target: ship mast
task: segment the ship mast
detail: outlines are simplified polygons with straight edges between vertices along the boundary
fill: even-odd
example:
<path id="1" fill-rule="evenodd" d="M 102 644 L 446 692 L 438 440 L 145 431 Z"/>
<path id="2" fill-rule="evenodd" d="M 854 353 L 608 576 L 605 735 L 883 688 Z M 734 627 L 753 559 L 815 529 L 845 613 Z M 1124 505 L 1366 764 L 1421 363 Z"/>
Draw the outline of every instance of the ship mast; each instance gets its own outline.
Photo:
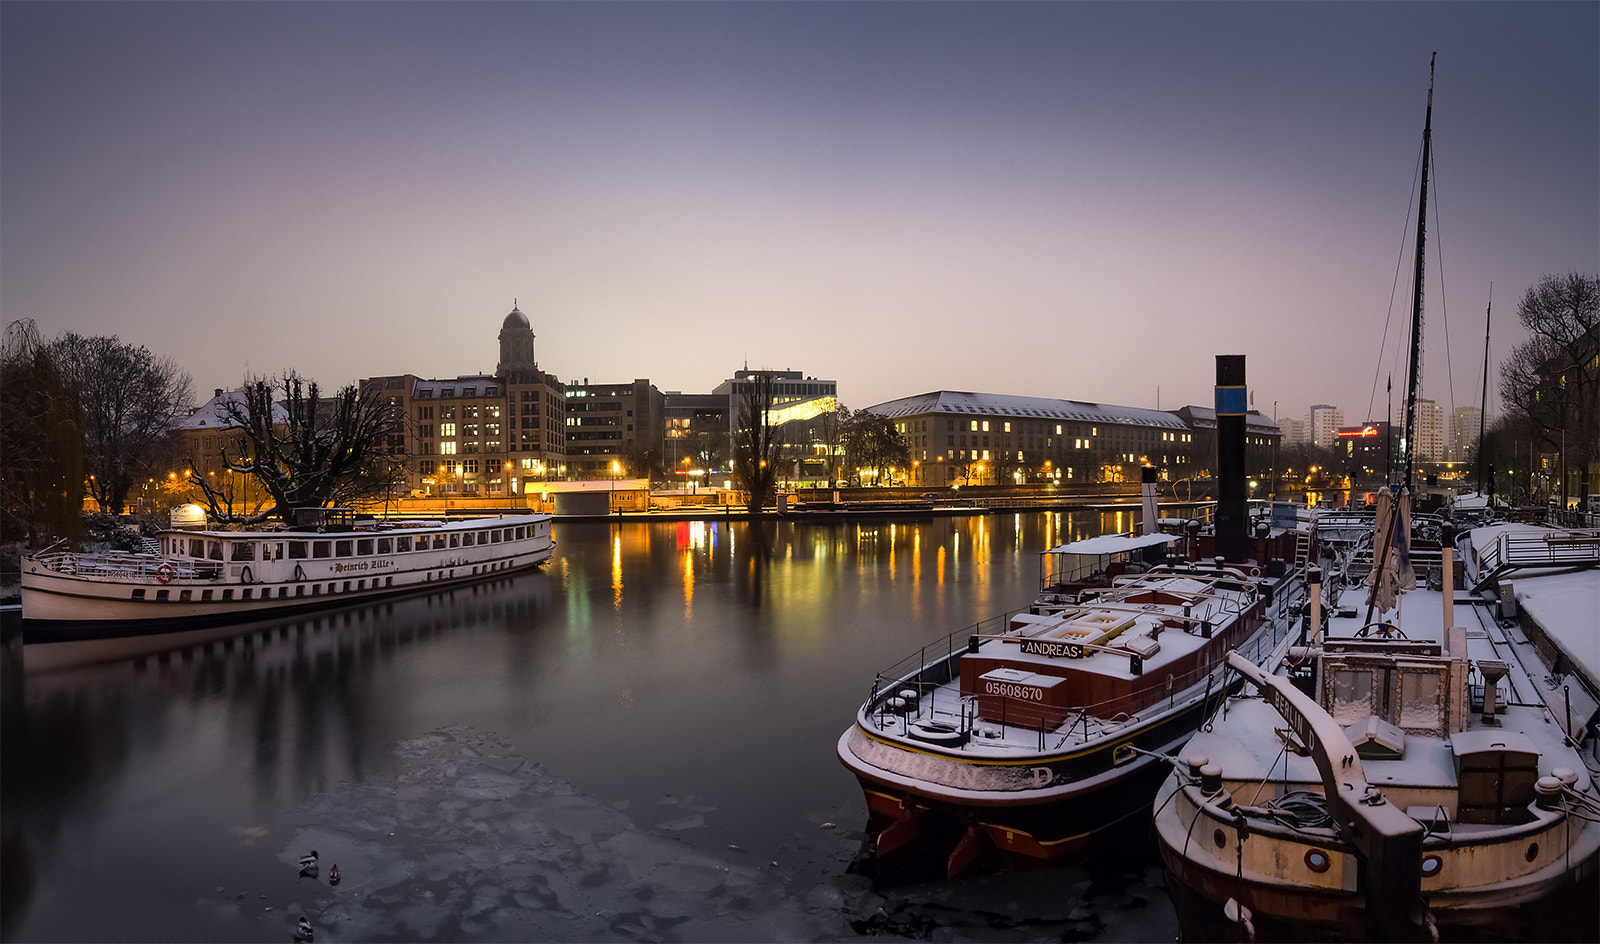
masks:
<path id="1" fill-rule="evenodd" d="M 1417 392 L 1420 386 L 1421 335 L 1423 319 L 1423 287 L 1425 267 L 1425 227 L 1431 151 L 1431 117 L 1435 53 L 1430 59 L 1430 82 L 1424 128 L 1420 199 L 1417 227 L 1410 356 L 1404 426 L 1404 444 L 1402 470 L 1402 486 L 1411 489 L 1416 448 L 1415 435 L 1415 416 Z"/>
<path id="2" fill-rule="evenodd" d="M 1478 482 L 1479 490 L 1487 499 L 1491 494 L 1491 487 L 1486 486 L 1484 438 L 1486 414 L 1490 334 L 1490 323 L 1492 316 L 1492 281 L 1490 287 L 1490 297 L 1486 314 L 1486 319 L 1482 390 L 1481 394 L 1479 435 L 1477 443 L 1478 453 Z"/>

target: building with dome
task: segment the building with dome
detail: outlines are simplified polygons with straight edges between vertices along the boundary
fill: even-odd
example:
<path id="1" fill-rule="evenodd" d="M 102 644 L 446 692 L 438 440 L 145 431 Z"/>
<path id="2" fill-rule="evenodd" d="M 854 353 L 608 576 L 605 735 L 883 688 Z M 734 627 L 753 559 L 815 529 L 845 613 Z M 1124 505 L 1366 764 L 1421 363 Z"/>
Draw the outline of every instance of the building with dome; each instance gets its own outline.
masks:
<path id="1" fill-rule="evenodd" d="M 504 318 L 498 335 L 499 357 L 494 373 L 463 374 L 447 379 L 429 379 L 410 373 L 363 379 L 362 388 L 385 399 L 393 409 L 406 417 L 404 433 L 392 438 L 388 449 L 405 467 L 405 491 L 409 496 L 503 498 L 536 490 L 539 483 L 567 478 L 566 417 L 566 388 L 557 376 L 540 370 L 535 353 L 535 337 L 529 317 L 515 305 Z"/>

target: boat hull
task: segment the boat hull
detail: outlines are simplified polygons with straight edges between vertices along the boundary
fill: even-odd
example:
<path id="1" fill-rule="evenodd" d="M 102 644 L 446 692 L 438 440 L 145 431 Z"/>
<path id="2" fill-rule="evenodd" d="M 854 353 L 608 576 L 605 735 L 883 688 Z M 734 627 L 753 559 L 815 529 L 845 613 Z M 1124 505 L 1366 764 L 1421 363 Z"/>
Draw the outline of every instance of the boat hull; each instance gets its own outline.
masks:
<path id="1" fill-rule="evenodd" d="M 1119 832 L 1131 819 L 1147 816 L 1150 803 L 1168 767 L 1155 757 L 1125 751 L 1130 746 L 1158 755 L 1178 749 L 1204 718 L 1204 706 L 1198 701 L 1188 708 L 1171 712 L 1154 723 L 1091 748 L 984 766 L 946 752 L 925 751 L 924 764 L 945 764 L 980 789 L 944 785 L 929 777 L 912 778 L 873 763 L 873 759 L 902 770 L 910 765 L 900 758 L 882 759 L 883 752 L 908 753 L 905 747 L 870 736 L 859 725 L 843 733 L 836 748 L 842 764 L 858 778 L 869 810 L 868 832 L 875 838 L 874 854 L 890 857 L 924 832 L 921 826 L 930 817 L 944 818 L 980 832 L 987 847 L 1004 855 L 1052 862 L 1078 857 L 1093 848 L 1098 837 Z M 982 774 L 991 772 L 996 779 L 1040 783 L 1033 789 L 983 789 Z"/>
<path id="2" fill-rule="evenodd" d="M 165 555 L 60 555 L 26 559 L 22 577 L 22 634 L 32 667 L 40 646 L 151 635 L 264 620 L 305 611 L 378 601 L 528 571 L 548 562 L 554 551 L 548 516 L 525 516 L 373 532 L 294 533 L 165 532 Z"/>
<path id="3" fill-rule="evenodd" d="M 1169 888 L 1184 942 L 1224 942 L 1246 940 L 1370 941 L 1372 920 L 1355 889 L 1315 887 L 1241 869 L 1227 870 L 1219 859 L 1211 868 L 1197 861 L 1194 844 L 1211 842 L 1209 825 L 1203 822 L 1195 836 L 1173 834 L 1174 817 L 1165 823 L 1157 816 L 1158 844 L 1168 878 Z M 1600 912 L 1595 891 L 1600 878 L 1600 865 L 1592 842 L 1570 864 L 1565 860 L 1521 881 L 1425 891 L 1429 918 L 1440 940 L 1483 942 L 1524 941 L 1600 941 Z M 1225 905 L 1230 900 L 1244 905 L 1250 911 L 1250 928 L 1228 918 Z M 1285 862 L 1299 863 L 1311 847 L 1295 845 L 1278 856 Z"/>

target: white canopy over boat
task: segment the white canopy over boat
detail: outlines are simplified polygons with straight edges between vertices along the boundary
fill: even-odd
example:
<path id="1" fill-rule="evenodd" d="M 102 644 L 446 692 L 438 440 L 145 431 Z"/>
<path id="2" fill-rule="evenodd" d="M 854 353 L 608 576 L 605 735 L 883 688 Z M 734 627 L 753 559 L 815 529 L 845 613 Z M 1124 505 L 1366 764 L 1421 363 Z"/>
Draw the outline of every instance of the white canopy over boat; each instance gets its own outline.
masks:
<path id="1" fill-rule="evenodd" d="M 1118 534 L 1114 535 L 1104 535 L 1058 546 L 1045 552 L 1049 554 L 1064 554 L 1088 556 L 1104 556 L 1124 553 L 1160 544 L 1167 544 L 1180 540 L 1182 535 L 1157 533 L 1146 535 Z"/>

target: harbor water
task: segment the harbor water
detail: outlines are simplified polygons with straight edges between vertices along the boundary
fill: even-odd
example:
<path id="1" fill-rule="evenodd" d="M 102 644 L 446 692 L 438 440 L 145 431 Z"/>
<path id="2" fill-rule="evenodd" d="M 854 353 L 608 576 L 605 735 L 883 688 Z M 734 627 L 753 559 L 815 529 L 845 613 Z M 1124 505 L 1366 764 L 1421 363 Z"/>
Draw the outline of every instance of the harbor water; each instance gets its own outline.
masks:
<path id="1" fill-rule="evenodd" d="M 441 940 L 846 940 L 864 936 L 940 940 L 1173 940 L 1177 928 L 1153 846 L 1142 831 L 1116 849 L 1070 865 L 993 871 L 958 882 L 888 882 L 859 870 L 866 813 L 858 785 L 836 760 L 835 744 L 881 669 L 950 632 L 1027 604 L 1038 587 L 1039 552 L 1061 542 L 1133 527 L 1133 511 L 1037 512 L 882 522 L 560 522 L 555 556 L 543 570 L 427 595 L 264 623 L 184 649 L 50 671 L 30 670 L 20 642 L 5 650 L 3 936 L 7 941 L 285 941 L 305 914 L 319 942 Z M 319 873 L 301 876 L 297 861 L 316 848 Z"/>

